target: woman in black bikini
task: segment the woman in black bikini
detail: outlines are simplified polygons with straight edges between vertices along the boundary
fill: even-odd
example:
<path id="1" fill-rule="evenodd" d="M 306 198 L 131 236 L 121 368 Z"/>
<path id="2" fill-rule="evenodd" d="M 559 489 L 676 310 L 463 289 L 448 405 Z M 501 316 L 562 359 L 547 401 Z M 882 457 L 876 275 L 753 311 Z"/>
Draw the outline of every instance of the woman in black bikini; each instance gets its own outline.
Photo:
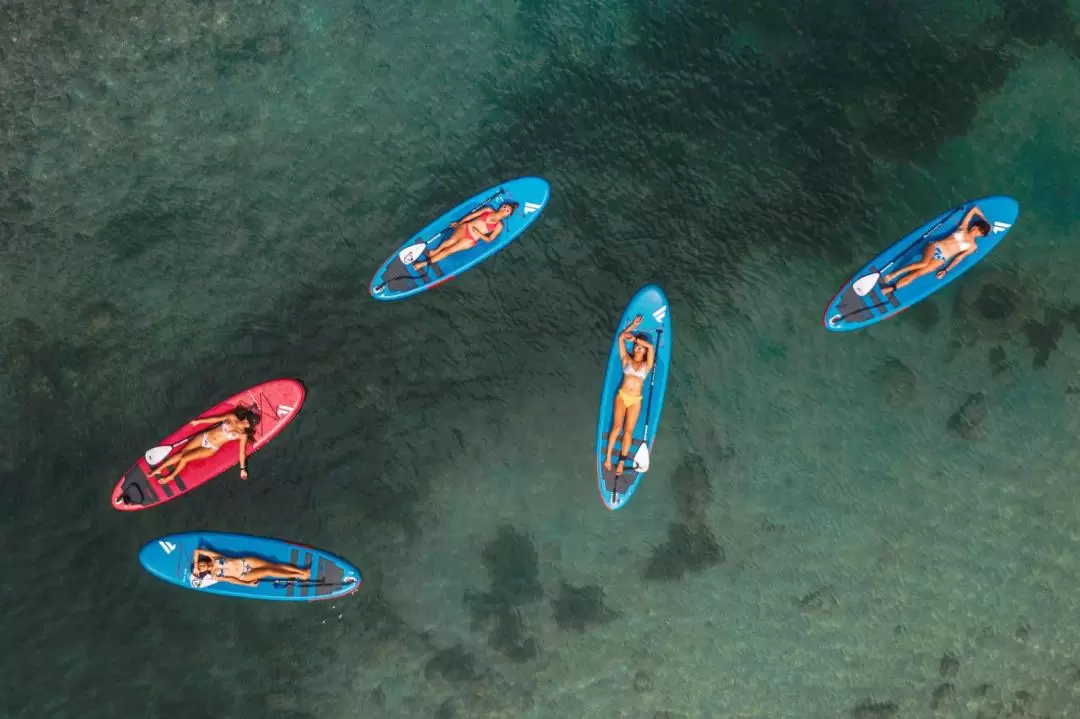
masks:
<path id="1" fill-rule="evenodd" d="M 191 462 L 207 458 L 214 455 L 225 444 L 239 439 L 239 459 L 241 479 L 247 479 L 246 462 L 246 450 L 248 442 L 254 442 L 256 429 L 261 417 L 257 411 L 239 405 L 229 414 L 192 420 L 189 426 L 217 425 L 191 439 L 183 448 L 156 468 L 149 476 L 156 479 L 163 485 L 173 480 Z M 164 476 L 165 470 L 176 467 L 167 477 Z"/>
<path id="2" fill-rule="evenodd" d="M 936 278 L 941 281 L 951 269 L 977 250 L 977 240 L 988 235 L 992 228 L 981 211 L 976 206 L 966 213 L 955 231 L 945 238 L 927 244 L 921 259 L 886 275 L 881 278 L 881 292 L 887 295 L 936 270 Z M 900 275 L 904 275 L 894 286 L 893 283 Z"/>
<path id="3" fill-rule="evenodd" d="M 453 234 L 432 251 L 426 260 L 421 260 L 413 264 L 414 270 L 421 270 L 431 263 L 438 262 L 453 254 L 471 249 L 479 242 L 493 242 L 503 231 L 503 220 L 511 215 L 519 207 L 515 201 L 504 202 L 496 211 L 487 206 L 471 213 L 460 220 L 451 223 L 450 227 L 455 228 Z"/>
<path id="4" fill-rule="evenodd" d="M 311 570 L 284 563 L 273 563 L 257 557 L 232 557 L 204 549 L 196 549 L 193 556 L 192 567 L 192 584 L 200 587 L 205 579 L 207 584 L 214 582 L 222 582 L 239 585 L 253 586 L 263 579 L 288 579 L 302 581 L 309 581 L 311 577 Z"/>

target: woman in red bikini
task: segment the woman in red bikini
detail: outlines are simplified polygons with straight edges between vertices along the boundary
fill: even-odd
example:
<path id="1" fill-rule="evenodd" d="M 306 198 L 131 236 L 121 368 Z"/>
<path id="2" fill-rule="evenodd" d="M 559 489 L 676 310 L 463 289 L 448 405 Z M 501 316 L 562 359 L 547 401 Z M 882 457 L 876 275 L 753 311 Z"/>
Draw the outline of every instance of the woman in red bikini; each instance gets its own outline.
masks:
<path id="1" fill-rule="evenodd" d="M 428 255 L 427 260 L 421 260 L 413 264 L 414 269 L 421 270 L 431 263 L 438 262 L 453 254 L 471 249 L 480 241 L 491 242 L 503 231 L 503 220 L 511 215 L 518 207 L 517 202 L 504 202 L 496 211 L 487 206 L 471 213 L 460 220 L 449 224 L 454 230 L 453 234 Z"/>
<path id="2" fill-rule="evenodd" d="M 632 441 L 633 431 L 637 424 L 641 409 L 643 383 L 653 368 L 655 357 L 654 346 L 649 342 L 648 335 L 633 332 L 641 323 L 642 319 L 640 315 L 633 319 L 623 332 L 618 343 L 624 378 L 615 397 L 612 428 L 608 438 L 604 467 L 608 471 L 612 471 L 612 455 L 615 444 L 621 432 L 622 436 L 621 453 L 615 472 L 616 476 L 621 476 Z M 625 342 L 633 342 L 633 354 L 628 353 L 625 347 Z"/>
<path id="3" fill-rule="evenodd" d="M 249 442 L 254 442 L 256 428 L 261 417 L 258 412 L 239 405 L 231 412 L 224 415 L 193 420 L 188 424 L 192 426 L 209 425 L 216 425 L 192 438 L 182 449 L 156 468 L 149 476 L 158 480 L 159 484 L 165 484 L 173 480 L 191 462 L 213 456 L 225 444 L 239 439 L 240 473 L 242 479 L 247 479 L 246 462 L 246 447 Z M 176 467 L 168 476 L 164 476 L 165 470 Z"/>

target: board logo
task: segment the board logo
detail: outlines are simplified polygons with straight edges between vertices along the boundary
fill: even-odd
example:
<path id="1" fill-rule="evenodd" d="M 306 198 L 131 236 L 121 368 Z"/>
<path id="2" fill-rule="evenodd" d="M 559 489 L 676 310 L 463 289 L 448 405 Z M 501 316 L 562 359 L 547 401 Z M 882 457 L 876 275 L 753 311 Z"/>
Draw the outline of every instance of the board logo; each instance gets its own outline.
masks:
<path id="1" fill-rule="evenodd" d="M 162 540 L 159 540 L 159 544 L 166 554 L 169 554 L 176 549 L 176 545 L 174 543 Z"/>
<path id="2" fill-rule="evenodd" d="M 295 408 L 291 406 L 286 406 L 282 405 L 277 407 L 277 414 L 280 418 L 286 416 L 291 413 Z"/>
<path id="3" fill-rule="evenodd" d="M 665 305 L 660 308 L 652 313 L 652 315 L 657 321 L 662 323 L 666 316 L 668 307 Z"/>
<path id="4" fill-rule="evenodd" d="M 1003 232 L 1007 230 L 1011 227 L 1011 224 L 997 221 L 994 221 L 993 226 L 992 233 L 999 233 Z"/>
<path id="5" fill-rule="evenodd" d="M 542 208 L 542 204 L 531 203 L 529 202 L 525 202 L 524 207 L 524 214 L 528 215 L 536 212 Z"/>

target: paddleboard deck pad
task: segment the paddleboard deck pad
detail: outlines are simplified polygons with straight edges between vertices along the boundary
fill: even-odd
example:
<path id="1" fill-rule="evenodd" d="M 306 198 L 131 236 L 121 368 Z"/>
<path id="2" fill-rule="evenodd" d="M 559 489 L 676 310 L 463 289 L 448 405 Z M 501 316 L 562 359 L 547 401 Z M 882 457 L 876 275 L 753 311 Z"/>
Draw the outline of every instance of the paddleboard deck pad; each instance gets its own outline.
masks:
<path id="1" fill-rule="evenodd" d="M 135 511 L 153 507 L 181 496 L 240 463 L 236 441 L 223 445 L 213 456 L 192 462 L 185 467 L 182 476 L 165 475 L 173 480 L 163 484 L 148 476 L 153 470 L 143 455 L 123 476 L 112 493 L 112 507 L 122 511 Z M 305 391 L 303 384 L 295 379 L 278 379 L 257 385 L 223 401 L 199 415 L 200 418 L 222 415 L 242 405 L 257 412 L 261 417 L 256 429 L 254 442 L 248 444 L 246 451 L 247 457 L 257 451 L 284 429 L 296 416 L 304 401 Z M 194 427 L 186 423 L 156 444 L 163 445 L 180 444 L 170 451 L 168 458 L 183 450 L 186 443 L 181 440 L 199 437 L 213 425 Z"/>
<path id="2" fill-rule="evenodd" d="M 608 509 L 615 510 L 625 505 L 634 494 L 646 472 L 636 470 L 632 460 L 644 441 L 651 456 L 663 406 L 670 366 L 672 342 L 671 319 L 667 298 L 661 288 L 655 285 L 648 285 L 638 291 L 630 301 L 620 320 L 609 354 L 603 384 L 596 435 L 595 464 L 601 500 Z M 615 398 L 624 377 L 619 345 L 623 329 L 639 314 L 643 321 L 633 332 L 646 334 L 657 352 L 653 371 L 643 382 L 641 408 L 632 436 L 632 445 L 624 451 L 621 440 L 621 431 L 612 454 L 612 471 L 604 468 L 608 438 L 613 425 Z M 615 471 L 620 453 L 627 456 L 622 475 L 616 476 Z M 627 351 L 631 351 L 631 342 L 626 342 Z"/>
<path id="3" fill-rule="evenodd" d="M 975 265 L 1000 243 L 1015 223 L 1019 213 L 1019 204 L 1007 196 L 990 196 L 965 203 L 939 215 L 908 234 L 872 260 L 855 274 L 841 289 L 828 305 L 823 316 L 823 324 L 831 331 L 852 331 L 871 325 L 894 316 L 955 280 Z M 936 272 L 925 275 L 887 295 L 881 291 L 883 278 L 862 296 L 855 287 L 860 279 L 875 273 L 887 274 L 918 260 L 922 257 L 927 244 L 941 240 L 957 230 L 964 216 L 972 207 L 977 207 L 991 226 L 990 234 L 977 240 L 977 250 L 952 268 L 943 279 L 937 279 Z"/>
<path id="4" fill-rule="evenodd" d="M 475 266 L 500 250 L 526 231 L 539 217 L 547 205 L 550 195 L 550 187 L 547 181 L 538 177 L 523 177 L 506 182 L 476 194 L 442 215 L 405 242 L 387 259 L 375 274 L 369 286 L 370 293 L 376 299 L 385 301 L 398 300 L 432 289 Z M 510 216 L 504 219 L 502 232 L 491 242 L 480 241 L 470 249 L 455 253 L 419 269 L 413 267 L 414 263 L 425 260 L 430 252 L 436 249 L 455 232 L 450 224 L 477 210 L 487 207 L 496 210 L 507 202 L 515 202 L 518 206 Z"/>
<path id="5" fill-rule="evenodd" d="M 204 593 L 272 601 L 315 601 L 337 598 L 357 591 L 362 581 L 361 572 L 347 561 L 330 553 L 297 543 L 248 535 L 211 532 L 190 532 L 163 536 L 148 543 L 140 550 L 139 561 L 147 571 L 165 582 Z M 193 576 L 193 560 L 196 549 L 209 550 L 230 557 L 254 557 L 272 562 L 312 569 L 310 581 L 265 578 L 254 585 L 238 585 L 207 577 Z"/>

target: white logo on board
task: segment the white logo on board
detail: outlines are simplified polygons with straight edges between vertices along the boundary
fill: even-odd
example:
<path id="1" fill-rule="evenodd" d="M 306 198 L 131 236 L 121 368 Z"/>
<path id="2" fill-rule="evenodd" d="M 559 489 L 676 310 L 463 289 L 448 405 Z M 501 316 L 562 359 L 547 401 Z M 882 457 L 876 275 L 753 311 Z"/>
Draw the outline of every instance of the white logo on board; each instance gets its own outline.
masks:
<path id="1" fill-rule="evenodd" d="M 1007 230 L 1011 227 L 1011 224 L 995 221 L 993 224 L 993 228 L 992 233 L 998 233 L 1003 232 Z"/>
<path id="2" fill-rule="evenodd" d="M 174 543 L 162 540 L 159 540 L 159 544 L 166 554 L 169 554 L 176 549 L 176 545 Z"/>
<path id="3" fill-rule="evenodd" d="M 536 212 L 542 208 L 542 204 L 539 204 L 527 202 L 524 205 L 524 214 L 528 215 L 529 214 Z"/>
<path id="4" fill-rule="evenodd" d="M 659 322 L 663 322 L 666 316 L 667 311 L 668 307 L 665 305 L 652 313 L 652 316 Z"/>
<path id="5" fill-rule="evenodd" d="M 277 409 L 277 416 L 286 416 L 293 411 L 294 407 L 288 406 L 279 406 Z"/>

